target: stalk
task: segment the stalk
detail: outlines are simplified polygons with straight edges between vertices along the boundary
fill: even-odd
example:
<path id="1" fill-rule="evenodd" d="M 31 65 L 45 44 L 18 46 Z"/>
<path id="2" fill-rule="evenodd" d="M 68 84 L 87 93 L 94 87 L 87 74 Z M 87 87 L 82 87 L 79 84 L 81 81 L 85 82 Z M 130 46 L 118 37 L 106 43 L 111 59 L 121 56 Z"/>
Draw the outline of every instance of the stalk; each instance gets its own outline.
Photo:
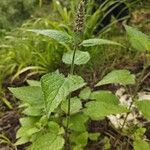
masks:
<path id="1" fill-rule="evenodd" d="M 144 54 L 144 66 L 140 76 L 138 80 L 137 84 L 135 88 L 135 90 L 132 97 L 131 96 L 132 100 L 132 101 L 129 107 L 129 111 L 126 115 L 123 122 L 122 126 L 120 130 L 121 131 L 124 129 L 126 122 L 130 113 L 130 111 L 135 101 L 136 96 L 137 98 L 137 93 L 139 90 L 141 84 L 143 83 L 144 79 L 143 80 L 146 71 L 149 66 L 147 62 L 147 60 L 146 51 Z M 115 143 L 114 144 L 115 147 L 117 143 L 120 137 L 121 136 L 118 136 Z"/>
<path id="2" fill-rule="evenodd" d="M 86 1 L 82 0 L 81 1 L 79 4 L 76 17 L 74 29 L 74 39 L 73 50 L 74 48 L 73 52 L 72 61 L 70 69 L 70 75 L 73 75 L 74 73 L 75 64 L 74 61 L 75 63 L 75 58 L 76 52 L 82 39 L 83 30 L 84 22 L 85 5 L 85 2 Z M 70 146 L 69 128 L 70 117 L 71 103 L 71 92 L 68 97 L 68 103 L 67 118 L 66 130 L 65 134 L 66 144 L 66 150 L 70 150 L 71 149 Z"/>

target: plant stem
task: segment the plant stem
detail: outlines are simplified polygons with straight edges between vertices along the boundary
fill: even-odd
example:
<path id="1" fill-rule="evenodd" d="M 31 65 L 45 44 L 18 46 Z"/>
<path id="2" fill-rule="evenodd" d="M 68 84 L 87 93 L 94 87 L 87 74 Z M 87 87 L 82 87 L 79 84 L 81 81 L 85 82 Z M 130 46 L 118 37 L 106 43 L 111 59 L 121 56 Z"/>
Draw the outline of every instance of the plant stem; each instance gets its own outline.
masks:
<path id="1" fill-rule="evenodd" d="M 122 131 L 124 128 L 128 117 L 130 113 L 130 111 L 135 101 L 135 99 L 137 95 L 137 93 L 139 89 L 141 84 L 143 83 L 144 79 L 143 80 L 146 71 L 149 65 L 148 66 L 147 61 L 146 52 L 143 54 L 145 54 L 144 57 L 144 67 L 142 71 L 136 86 L 135 89 L 135 90 L 132 97 L 131 96 L 132 100 L 132 101 L 129 107 L 129 111 L 126 115 L 123 122 L 122 126 L 120 130 Z M 118 136 L 114 145 L 115 147 L 118 141 L 119 137 Z"/>
<path id="2" fill-rule="evenodd" d="M 65 134 L 66 138 L 66 150 L 70 150 L 70 145 L 69 130 L 69 126 L 70 118 L 70 114 L 71 106 L 70 108 L 71 104 L 71 92 L 68 97 L 68 102 L 67 107 L 68 105 L 67 115 L 67 119 L 66 132 L 66 136 Z M 74 67 L 75 65 L 74 64 L 75 56 L 77 48 L 77 46 L 74 46 L 74 50 L 72 60 L 70 71 L 70 74 L 73 75 L 74 73 Z"/>

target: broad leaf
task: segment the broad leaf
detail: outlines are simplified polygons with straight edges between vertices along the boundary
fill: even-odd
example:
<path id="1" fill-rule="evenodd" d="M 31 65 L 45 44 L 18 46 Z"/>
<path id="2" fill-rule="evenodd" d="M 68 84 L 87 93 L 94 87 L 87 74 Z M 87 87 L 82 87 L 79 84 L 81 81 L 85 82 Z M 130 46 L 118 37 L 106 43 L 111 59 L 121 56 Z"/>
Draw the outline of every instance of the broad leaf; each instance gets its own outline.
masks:
<path id="1" fill-rule="evenodd" d="M 91 89 L 88 87 L 85 88 L 80 92 L 79 97 L 84 100 L 88 100 L 90 97 L 91 93 Z"/>
<path id="2" fill-rule="evenodd" d="M 32 80 L 27 80 L 27 83 L 31 86 L 39 86 L 40 88 L 41 84 L 40 81 Z"/>
<path id="3" fill-rule="evenodd" d="M 122 46 L 122 45 L 116 42 L 110 41 L 111 40 L 102 39 L 98 39 L 94 38 L 96 39 L 91 39 L 85 40 L 80 44 L 86 47 L 92 46 L 105 45 L 113 45 Z"/>
<path id="4" fill-rule="evenodd" d="M 149 143 L 143 140 L 136 140 L 135 142 L 134 140 L 133 147 L 134 145 L 134 150 L 149 150 L 150 148 L 150 147 Z"/>
<path id="5" fill-rule="evenodd" d="M 71 142 L 75 143 L 76 145 L 81 146 L 83 147 L 87 145 L 88 139 L 88 132 L 83 132 L 83 133 L 71 135 Z"/>
<path id="6" fill-rule="evenodd" d="M 134 84 L 135 82 L 135 76 L 132 74 L 127 70 L 115 70 L 109 73 L 99 82 L 98 82 L 96 86 L 99 86 L 109 84 L 118 84 L 125 85 Z"/>
<path id="7" fill-rule="evenodd" d="M 37 138 L 37 140 L 30 146 L 28 150 L 62 150 L 62 149 L 64 145 L 64 140 L 62 136 L 55 134 L 49 133 L 47 133 Z"/>
<path id="8" fill-rule="evenodd" d="M 70 114 L 73 114 L 79 112 L 82 107 L 82 104 L 79 98 L 77 97 L 73 97 L 75 98 L 71 98 L 70 101 Z M 61 105 L 61 109 L 67 114 L 68 110 L 68 99 L 66 100 L 64 100 Z"/>
<path id="9" fill-rule="evenodd" d="M 85 52 L 77 50 L 75 54 L 74 63 L 74 64 L 78 65 L 82 65 L 87 63 L 90 59 L 90 54 L 87 52 Z M 62 58 L 62 61 L 66 64 L 72 64 L 72 61 L 74 52 L 72 51 L 65 53 L 64 54 Z"/>
<path id="10" fill-rule="evenodd" d="M 40 34 L 51 38 L 55 40 L 60 43 L 64 43 L 71 42 L 72 37 L 66 33 L 62 31 L 56 30 L 52 30 L 48 29 L 42 30 L 35 29 L 31 30 L 27 30 L 33 32 L 34 32 L 38 34 Z"/>
<path id="11" fill-rule="evenodd" d="M 41 130 L 37 128 L 33 126 L 34 127 L 28 126 L 24 126 L 22 127 L 17 131 L 17 135 L 16 138 L 25 137 L 30 137 L 35 133 L 40 131 Z"/>
<path id="12" fill-rule="evenodd" d="M 143 51 L 143 52 L 147 50 L 148 51 L 150 51 L 150 37 L 134 28 L 126 25 L 125 28 L 129 37 L 129 39 L 133 48 L 137 49 L 135 50 Z"/>
<path id="13" fill-rule="evenodd" d="M 84 86 L 85 85 L 84 81 L 81 77 L 74 75 L 69 75 L 69 76 L 65 78 L 63 74 L 54 73 L 50 73 L 43 76 L 41 80 L 42 89 L 45 97 L 45 101 L 47 109 L 47 113 L 51 113 L 52 112 L 56 109 L 61 102 L 62 100 L 66 99 L 66 98 L 69 94 L 70 93 Z"/>
<path id="14" fill-rule="evenodd" d="M 104 119 L 104 117 L 105 117 L 112 114 L 118 114 L 122 113 L 127 112 L 127 109 L 126 108 L 119 105 L 113 105 L 108 103 L 100 102 L 96 101 L 96 102 L 91 101 L 93 102 L 90 102 L 86 104 L 86 109 L 85 107 L 84 113 L 89 116 L 92 120 L 97 120 Z"/>
<path id="15" fill-rule="evenodd" d="M 37 105 L 33 106 L 26 106 L 28 107 L 24 109 L 22 113 L 28 116 L 34 116 L 35 117 L 44 115 L 43 114 L 43 110 L 40 105 L 36 106 Z"/>
<path id="16" fill-rule="evenodd" d="M 118 105 L 119 104 L 119 100 L 118 97 L 117 97 L 109 91 L 95 91 L 97 92 L 93 92 L 90 97 L 90 99 L 94 99 L 100 102 L 104 102 L 110 104 Z"/>
<path id="17" fill-rule="evenodd" d="M 142 113 L 146 119 L 150 120 L 150 100 L 141 100 L 143 101 L 138 101 L 137 100 L 136 105 L 138 108 Z"/>
<path id="18" fill-rule="evenodd" d="M 86 127 L 85 124 L 88 120 L 88 118 L 85 114 L 81 113 L 77 113 L 79 114 L 72 115 L 70 118 L 69 124 L 69 128 L 74 131 L 81 132 L 82 132 L 86 131 Z M 66 121 L 68 120 L 64 119 L 64 124 L 66 127 Z"/>
<path id="19" fill-rule="evenodd" d="M 23 118 L 20 118 L 19 123 L 20 121 L 21 126 L 31 126 L 32 127 L 38 120 L 38 118 L 36 117 L 27 117 Z"/>
<path id="20" fill-rule="evenodd" d="M 42 89 L 39 87 L 32 86 L 28 86 L 26 87 L 10 88 L 9 89 L 13 94 L 14 96 L 25 103 L 27 103 L 31 105 L 38 105 L 42 107 L 44 104 L 44 99 Z"/>
<path id="21" fill-rule="evenodd" d="M 29 142 L 30 140 L 30 138 L 28 137 L 22 137 L 20 138 L 19 138 L 15 144 L 16 145 L 21 145 Z"/>

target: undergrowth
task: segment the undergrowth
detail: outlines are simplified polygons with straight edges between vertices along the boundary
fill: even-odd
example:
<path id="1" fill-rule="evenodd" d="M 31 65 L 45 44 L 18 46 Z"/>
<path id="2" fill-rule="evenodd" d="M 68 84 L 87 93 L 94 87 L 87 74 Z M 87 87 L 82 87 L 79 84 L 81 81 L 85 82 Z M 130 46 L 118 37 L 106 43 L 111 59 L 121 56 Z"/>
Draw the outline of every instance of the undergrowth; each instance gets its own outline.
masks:
<path id="1" fill-rule="evenodd" d="M 102 45 L 121 47 L 123 50 L 126 45 L 101 38 L 97 38 L 89 37 L 87 40 L 85 35 L 86 30 L 85 26 L 85 4 L 84 0 L 81 0 L 78 7 L 73 31 L 69 29 L 69 31 L 52 29 L 33 29 L 27 30 L 28 34 L 31 32 L 45 36 L 55 41 L 54 50 L 59 45 L 65 49 L 62 58 L 62 62 L 70 68 L 66 76 L 59 72 L 59 70 L 43 75 L 40 81 L 28 80 L 28 86 L 13 88 L 9 88 L 16 98 L 21 101 L 20 107 L 23 109 L 24 116 L 20 120 L 21 127 L 19 129 L 16 136 L 18 141 L 13 145 L 16 146 L 30 142 L 31 144 L 28 148 L 28 150 L 58 150 L 62 149 L 69 150 L 77 150 L 88 149 L 88 141 L 97 141 L 102 138 L 104 139 L 104 143 L 101 148 L 107 149 L 114 148 L 123 150 L 133 148 L 136 150 L 146 150 L 150 149 L 149 145 L 149 141 L 144 135 L 146 128 L 145 128 L 139 124 L 130 126 L 130 128 L 126 127 L 128 115 L 134 111 L 133 106 L 135 107 L 137 111 L 141 112 L 144 118 L 148 120 L 150 119 L 149 110 L 150 104 L 150 100 L 139 100 L 137 94 L 142 83 L 146 72 L 150 64 L 148 57 L 149 57 L 150 45 L 150 38 L 146 35 L 132 27 L 128 26 L 125 26 L 132 48 L 140 53 L 144 54 L 144 62 L 143 69 L 138 79 L 137 77 L 129 71 L 125 69 L 121 70 L 112 70 L 107 74 L 104 73 L 100 79 L 92 88 L 88 86 L 86 82 L 82 77 L 78 75 L 78 72 L 74 72 L 75 68 L 80 68 L 80 66 L 85 65 L 91 58 L 89 50 L 98 50 Z M 123 114 L 124 112 L 125 116 L 124 121 L 118 129 L 111 125 L 111 126 L 119 135 L 115 137 L 109 134 L 103 137 L 100 132 L 90 132 L 88 126 L 90 121 L 102 120 L 111 115 Z M 132 97 L 132 104 L 128 107 L 120 104 L 119 98 L 110 91 L 98 90 L 94 89 L 111 84 L 112 85 L 116 84 L 123 86 Z"/>

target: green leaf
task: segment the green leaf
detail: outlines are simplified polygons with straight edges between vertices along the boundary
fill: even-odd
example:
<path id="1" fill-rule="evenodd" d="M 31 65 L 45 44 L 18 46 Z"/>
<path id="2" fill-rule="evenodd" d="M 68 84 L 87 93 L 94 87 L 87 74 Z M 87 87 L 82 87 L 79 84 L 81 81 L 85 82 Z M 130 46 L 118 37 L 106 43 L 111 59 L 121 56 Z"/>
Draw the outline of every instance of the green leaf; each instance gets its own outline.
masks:
<path id="1" fill-rule="evenodd" d="M 30 146 L 28 150 L 62 150 L 62 149 L 64 145 L 64 140 L 62 136 L 50 133 L 47 133 L 37 138 L 37 140 Z"/>
<path id="2" fill-rule="evenodd" d="M 92 92 L 91 97 L 90 95 L 90 99 L 94 99 L 100 102 L 104 102 L 110 104 L 118 105 L 119 104 L 119 100 L 118 97 L 117 97 L 109 91 L 95 91 L 97 92 Z"/>
<path id="3" fill-rule="evenodd" d="M 21 126 L 31 126 L 32 127 L 39 119 L 36 117 L 26 117 L 24 118 L 20 118 L 19 123 L 20 121 Z"/>
<path id="4" fill-rule="evenodd" d="M 150 37 L 134 28 L 126 25 L 125 28 L 129 37 L 129 39 L 133 48 L 137 49 L 135 50 L 143 51 L 143 52 L 147 50 L 148 51 L 150 51 Z"/>
<path id="5" fill-rule="evenodd" d="M 84 86 L 85 85 L 84 81 L 81 77 L 74 75 L 69 75 L 69 76 L 65 78 L 63 74 L 54 73 L 50 73 L 43 76 L 41 80 L 42 89 L 45 97 L 45 101 L 47 109 L 47 113 L 49 113 L 49 114 L 55 110 L 61 102 L 62 100 L 66 99 L 66 98 L 69 94 L 70 93 Z"/>
<path id="6" fill-rule="evenodd" d="M 43 107 L 44 103 L 44 99 L 42 89 L 39 87 L 32 86 L 28 86 L 26 87 L 10 88 L 9 89 L 13 94 L 15 97 L 22 101 L 31 105 L 37 105 L 37 104 L 42 107 Z"/>
<path id="7" fill-rule="evenodd" d="M 39 104 L 38 108 L 35 104 L 35 106 L 27 106 L 29 107 L 25 108 L 25 111 L 24 109 L 22 113 L 29 116 L 35 116 L 33 117 L 40 116 L 43 114 L 43 110 L 39 107 L 41 107 Z"/>
<path id="8" fill-rule="evenodd" d="M 40 131 L 41 130 L 37 128 L 33 126 L 34 127 L 28 126 L 24 126 L 20 128 L 19 129 L 17 132 L 16 138 L 25 137 L 30 137 L 35 133 Z"/>
<path id="9" fill-rule="evenodd" d="M 80 134 L 75 135 L 77 134 L 71 135 L 71 141 L 75 143 L 77 145 L 79 145 L 83 147 L 87 145 L 88 139 L 88 132 L 84 132 Z"/>
<path id="10" fill-rule="evenodd" d="M 94 101 L 90 102 L 86 104 L 86 108 L 84 109 L 84 113 L 89 116 L 92 120 L 96 120 L 105 119 L 103 118 L 109 115 L 114 114 L 114 115 L 117 114 L 123 113 L 128 111 L 127 109 L 122 106 L 118 105 L 114 105 L 102 102 L 96 101 L 95 102 Z"/>
<path id="11" fill-rule="evenodd" d="M 107 74 L 102 80 L 98 82 L 96 86 L 99 86 L 109 84 L 119 84 L 124 85 L 135 84 L 135 76 L 132 74 L 127 70 L 113 70 L 113 71 Z"/>
<path id="12" fill-rule="evenodd" d="M 88 118 L 85 114 L 81 113 L 79 113 L 74 115 L 73 115 L 70 117 L 69 128 L 74 131 L 81 132 L 86 131 L 86 127 L 85 124 L 88 120 Z M 64 119 L 64 124 L 66 127 L 66 119 Z"/>
<path id="13" fill-rule="evenodd" d="M 21 145 L 29 142 L 30 140 L 30 138 L 28 137 L 22 137 L 20 138 L 19 138 L 15 144 L 16 145 Z"/>
<path id="14" fill-rule="evenodd" d="M 100 133 L 89 133 L 89 135 L 88 135 L 90 140 L 95 141 L 97 141 L 99 136 L 100 136 Z"/>
<path id="15" fill-rule="evenodd" d="M 32 80 L 27 80 L 27 83 L 31 86 L 36 86 L 40 87 L 41 85 L 40 81 Z"/>
<path id="16" fill-rule="evenodd" d="M 43 35 L 51 38 L 55 40 L 60 43 L 67 43 L 72 41 L 72 37 L 66 33 L 62 31 L 56 30 L 50 30 L 48 29 L 44 30 L 32 29 L 34 30 L 29 30 L 27 31 L 35 32 L 35 33 Z"/>
<path id="17" fill-rule="evenodd" d="M 48 126 L 49 132 L 53 133 L 58 135 L 60 130 L 60 128 L 59 124 L 55 123 L 57 122 L 51 121 L 49 123 L 48 121 Z"/>
<path id="18" fill-rule="evenodd" d="M 78 65 L 82 65 L 87 63 L 90 59 L 90 54 L 87 52 L 85 52 L 77 50 L 75 54 L 74 63 L 74 64 Z M 70 64 L 72 64 L 73 54 L 74 56 L 74 51 L 70 51 L 66 53 L 65 52 L 62 58 L 62 61 L 66 64 L 72 65 Z"/>
<path id="19" fill-rule="evenodd" d="M 70 114 L 74 114 L 78 112 L 79 112 L 82 107 L 82 104 L 79 98 L 77 97 L 73 97 L 75 98 L 71 98 L 70 101 Z M 61 105 L 61 109 L 67 114 L 68 110 L 68 99 L 66 100 L 64 100 Z"/>
<path id="20" fill-rule="evenodd" d="M 85 88 L 80 92 L 79 97 L 84 100 L 88 100 L 90 97 L 91 93 L 91 89 L 88 87 Z"/>
<path id="21" fill-rule="evenodd" d="M 133 144 L 134 146 L 134 150 L 149 150 L 150 148 L 150 147 L 149 143 L 143 140 L 136 140 L 136 142 L 135 140 Z"/>
<path id="22" fill-rule="evenodd" d="M 122 46 L 122 45 L 116 42 L 115 42 L 108 40 L 104 39 L 100 39 L 94 38 L 95 39 L 91 39 L 85 40 L 80 44 L 86 47 L 92 46 L 105 45 L 113 45 Z"/>
<path id="23" fill-rule="evenodd" d="M 150 100 L 141 100 L 143 101 L 138 101 L 137 100 L 136 105 L 138 108 L 142 113 L 146 119 L 150 120 Z"/>

